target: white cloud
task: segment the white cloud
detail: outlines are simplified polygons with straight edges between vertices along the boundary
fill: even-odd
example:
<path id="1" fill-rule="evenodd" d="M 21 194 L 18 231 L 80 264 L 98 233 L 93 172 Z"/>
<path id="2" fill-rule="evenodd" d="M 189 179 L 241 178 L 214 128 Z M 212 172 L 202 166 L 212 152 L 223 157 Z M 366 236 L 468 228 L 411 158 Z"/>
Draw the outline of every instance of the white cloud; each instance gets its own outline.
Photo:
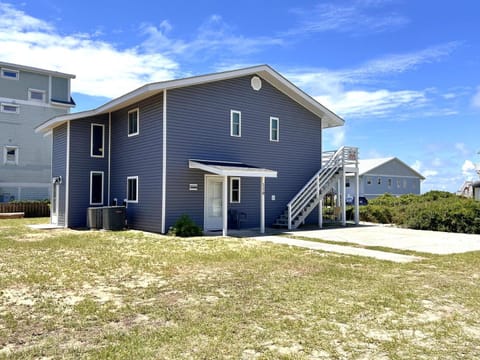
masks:
<path id="1" fill-rule="evenodd" d="M 331 95 L 317 96 L 316 98 L 319 102 L 332 109 L 337 113 L 343 116 L 357 117 L 386 116 L 395 110 L 404 106 L 413 107 L 419 106 L 426 102 L 425 94 L 418 91 L 411 91 L 407 90 L 401 91 L 391 91 L 384 89 L 370 92 L 366 91 L 349 91 L 329 94 Z"/>
<path id="2" fill-rule="evenodd" d="M 263 50 L 268 46 L 274 46 L 281 45 L 285 42 L 279 37 L 269 37 L 265 36 L 255 37 L 247 37 L 235 34 L 231 26 L 226 23 L 220 15 L 212 15 L 202 24 L 201 24 L 193 36 L 188 40 L 175 39 L 169 35 L 173 28 L 168 21 L 163 21 L 158 27 L 151 24 L 143 24 L 142 29 L 147 38 L 141 45 L 146 49 L 152 52 L 156 52 L 160 51 L 169 54 L 181 55 L 184 59 L 195 60 L 215 57 L 217 62 L 221 58 L 236 56 L 241 55 L 246 55 Z"/>
<path id="3" fill-rule="evenodd" d="M 465 143 L 456 143 L 455 145 L 455 149 L 459 151 L 463 156 L 470 154 L 470 150 L 467 147 Z"/>
<path id="4" fill-rule="evenodd" d="M 300 24 L 286 33 L 290 35 L 295 35 L 329 31 L 344 32 L 355 34 L 377 32 L 381 32 L 395 28 L 401 27 L 409 23 L 409 19 L 399 14 L 390 12 L 383 12 L 380 8 L 381 3 L 364 2 L 356 1 L 348 4 L 330 3 L 322 3 L 312 8 L 307 9 L 303 8 L 298 8 L 292 9 L 292 13 L 298 16 L 300 20 Z M 372 15 L 371 9 L 375 7 L 375 16 Z"/>
<path id="5" fill-rule="evenodd" d="M 121 50 L 106 42 L 93 39 L 94 34 L 72 34 L 65 36 L 60 35 L 52 25 L 28 15 L 10 5 L 0 3 L 0 45 L 2 61 L 15 63 L 75 74 L 77 78 L 72 82 L 72 91 L 95 96 L 116 97 L 149 82 L 171 79 L 176 73 L 179 64 L 164 55 L 139 51 L 138 47 Z"/>
<path id="6" fill-rule="evenodd" d="M 472 161 L 468 160 L 465 160 L 462 166 L 462 173 L 467 179 L 468 180 L 472 180 L 474 175 L 475 175 L 475 166 Z"/>
<path id="7" fill-rule="evenodd" d="M 344 145 L 345 145 L 345 127 L 337 127 L 329 129 L 328 130 L 323 136 L 325 141 L 327 143 L 323 145 L 325 149 L 326 148 L 332 147 L 333 149 L 337 149 Z"/>
<path id="8" fill-rule="evenodd" d="M 477 108 L 480 108 L 480 86 L 478 87 L 476 92 L 472 98 L 472 105 Z"/>
<path id="9" fill-rule="evenodd" d="M 415 160 L 415 161 L 410 167 L 424 176 L 425 178 L 430 180 L 430 178 L 437 176 L 439 173 L 439 171 L 430 168 L 430 169 L 424 167 L 423 163 L 419 160 Z"/>

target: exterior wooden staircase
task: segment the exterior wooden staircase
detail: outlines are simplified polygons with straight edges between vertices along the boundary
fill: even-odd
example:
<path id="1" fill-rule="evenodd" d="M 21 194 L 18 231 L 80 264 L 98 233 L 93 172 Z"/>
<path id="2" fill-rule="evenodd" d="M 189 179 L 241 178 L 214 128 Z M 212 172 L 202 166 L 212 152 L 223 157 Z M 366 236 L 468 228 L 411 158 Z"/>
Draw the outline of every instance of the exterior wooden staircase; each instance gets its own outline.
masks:
<path id="1" fill-rule="evenodd" d="M 344 146 L 336 151 L 327 151 L 322 154 L 322 167 L 289 202 L 285 210 L 276 220 L 273 225 L 275 227 L 287 227 L 289 230 L 298 228 L 316 207 L 320 205 L 326 194 L 330 192 L 332 189 L 337 187 L 339 180 L 343 178 L 343 183 L 345 183 L 345 172 L 348 167 L 358 172 L 358 149 L 353 147 L 348 147 Z M 343 185 L 343 206 L 345 206 L 344 201 L 344 194 L 345 190 Z"/>

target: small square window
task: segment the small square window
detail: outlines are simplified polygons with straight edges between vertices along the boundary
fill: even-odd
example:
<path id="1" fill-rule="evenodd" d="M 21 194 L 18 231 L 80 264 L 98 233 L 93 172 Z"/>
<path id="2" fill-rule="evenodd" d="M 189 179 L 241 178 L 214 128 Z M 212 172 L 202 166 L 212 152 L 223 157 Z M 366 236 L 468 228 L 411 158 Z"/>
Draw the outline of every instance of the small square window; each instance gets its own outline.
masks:
<path id="1" fill-rule="evenodd" d="M 270 141 L 273 141 L 278 142 L 279 140 L 279 118 L 274 117 L 270 117 Z"/>
<path id="2" fill-rule="evenodd" d="M 4 69 L 1 69 L 1 77 L 4 78 L 8 79 L 17 80 L 19 79 L 19 71 L 15 70 L 7 69 L 2 68 Z"/>
<path id="3" fill-rule="evenodd" d="M 32 100 L 41 102 L 45 102 L 45 91 L 32 89 L 29 89 L 28 92 L 28 96 L 29 100 Z"/>
<path id="4" fill-rule="evenodd" d="M 18 147 L 16 147 L 8 146 L 4 148 L 4 164 L 17 165 L 18 165 Z"/>
<path id="5" fill-rule="evenodd" d="M 128 136 L 132 136 L 140 134 L 139 133 L 139 110 L 138 108 L 128 112 Z"/>
<path id="6" fill-rule="evenodd" d="M 240 178 L 236 177 L 232 177 L 231 179 L 230 177 L 230 202 L 233 203 L 240 203 L 240 191 L 241 187 L 240 182 Z"/>
<path id="7" fill-rule="evenodd" d="M 241 137 L 241 112 L 239 111 L 231 110 L 231 136 L 240 137 Z"/>
<path id="8" fill-rule="evenodd" d="M 10 104 L 2 103 L 0 106 L 0 111 L 6 113 L 10 113 L 19 114 L 19 105 L 14 104 Z"/>
<path id="9" fill-rule="evenodd" d="M 130 202 L 137 203 L 138 201 L 138 176 L 134 176 L 132 177 L 128 177 L 127 180 L 127 201 Z"/>

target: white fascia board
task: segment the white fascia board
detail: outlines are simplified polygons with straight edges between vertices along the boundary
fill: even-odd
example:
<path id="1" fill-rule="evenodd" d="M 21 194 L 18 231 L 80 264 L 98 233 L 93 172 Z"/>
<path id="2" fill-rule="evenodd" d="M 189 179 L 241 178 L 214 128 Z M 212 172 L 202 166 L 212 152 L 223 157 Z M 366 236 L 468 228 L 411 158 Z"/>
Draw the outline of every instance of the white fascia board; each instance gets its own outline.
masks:
<path id="1" fill-rule="evenodd" d="M 0 67 L 6 67 L 11 68 L 15 70 L 20 70 L 41 74 L 67 78 L 74 79 L 76 78 L 76 76 L 72 74 L 65 73 L 49 70 L 34 67 L 16 64 L 4 62 L 0 62 Z"/>
<path id="2" fill-rule="evenodd" d="M 52 119 L 36 128 L 36 132 L 41 132 L 56 126 L 62 122 L 69 120 L 73 120 L 89 116 L 111 112 L 138 102 L 144 99 L 167 90 L 185 87 L 257 74 L 259 74 L 263 79 L 317 116 L 322 119 L 322 127 L 325 128 L 344 125 L 344 120 L 322 105 L 289 81 L 280 74 L 267 65 L 260 65 L 247 68 L 191 77 L 182 79 L 164 81 L 145 85 L 131 92 L 112 100 L 101 106 L 93 110 L 85 112 L 72 114 L 67 118 L 60 116 Z"/>

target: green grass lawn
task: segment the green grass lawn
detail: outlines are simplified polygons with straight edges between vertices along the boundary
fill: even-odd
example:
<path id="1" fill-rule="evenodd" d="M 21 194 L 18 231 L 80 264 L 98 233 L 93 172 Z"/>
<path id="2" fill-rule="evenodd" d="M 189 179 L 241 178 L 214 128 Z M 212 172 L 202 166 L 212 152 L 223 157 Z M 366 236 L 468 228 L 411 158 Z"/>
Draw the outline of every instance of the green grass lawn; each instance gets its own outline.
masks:
<path id="1" fill-rule="evenodd" d="M 105 359 L 407 359 L 478 359 L 480 355 L 480 252 L 443 256 L 429 256 L 421 262 L 400 264 L 366 258 L 326 253 L 235 238 L 205 238 L 181 239 L 133 231 L 117 232 L 60 230 L 47 231 L 31 230 L 24 224 L 48 221 L 44 219 L 0 220 L 0 359 L 77 359 L 82 358 Z"/>

